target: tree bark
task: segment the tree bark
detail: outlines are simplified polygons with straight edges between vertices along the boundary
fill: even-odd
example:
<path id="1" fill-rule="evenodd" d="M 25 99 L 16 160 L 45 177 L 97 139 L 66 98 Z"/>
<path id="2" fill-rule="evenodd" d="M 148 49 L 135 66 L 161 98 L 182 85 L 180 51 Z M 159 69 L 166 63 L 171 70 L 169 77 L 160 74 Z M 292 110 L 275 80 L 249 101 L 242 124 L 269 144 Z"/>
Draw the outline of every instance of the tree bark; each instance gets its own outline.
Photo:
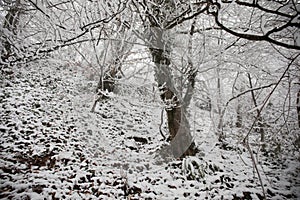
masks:
<path id="1" fill-rule="evenodd" d="M 297 101 L 296 99 L 297 109 L 298 121 L 298 125 L 300 129 L 300 90 L 299 88 L 297 95 Z"/>
<path id="2" fill-rule="evenodd" d="M 152 4 L 148 6 L 149 10 L 146 11 L 147 17 L 149 24 L 143 24 L 149 28 L 145 30 L 146 34 L 146 38 L 153 61 L 155 64 L 155 78 L 161 94 L 161 98 L 164 102 L 167 115 L 171 152 L 175 158 L 182 158 L 189 155 L 195 155 L 197 151 L 195 143 L 190 131 L 190 127 L 188 119 L 186 115 L 187 112 L 186 107 L 190 100 L 192 94 L 192 90 L 187 89 L 187 95 L 183 98 L 175 85 L 175 80 L 172 75 L 170 54 L 172 50 L 171 38 L 170 30 L 172 27 L 167 19 L 169 15 L 173 15 L 176 10 L 175 5 L 173 1 L 153 1 L 158 4 Z M 193 87 L 194 78 L 193 75 L 194 71 L 192 71 L 190 78 Z M 143 7 L 147 7 L 146 0 L 142 4 Z"/>
<path id="3" fill-rule="evenodd" d="M 10 8 L 7 13 L 4 20 L 3 29 L 5 29 L 9 32 L 8 33 L 2 34 L 1 42 L 2 44 L 3 49 L 1 51 L 1 60 L 5 62 L 6 62 L 9 57 L 12 53 L 13 52 L 12 48 L 13 46 L 12 41 L 14 40 L 12 36 L 17 35 L 17 27 L 19 22 L 20 12 L 20 0 L 17 0 Z"/>
<path id="4" fill-rule="evenodd" d="M 217 95 L 218 93 L 217 100 L 217 110 L 219 119 L 218 120 L 217 132 L 218 138 L 219 141 L 223 141 L 225 138 L 225 136 L 223 130 L 223 124 L 224 120 L 223 119 L 224 115 L 222 113 L 222 99 L 221 82 L 220 71 L 219 66 L 216 70 L 217 76 Z"/>
<path id="5" fill-rule="evenodd" d="M 242 107 L 240 103 L 238 103 L 236 112 L 237 112 L 236 126 L 237 128 L 241 128 L 243 123 L 243 119 L 242 115 L 241 108 Z"/>
<path id="6" fill-rule="evenodd" d="M 257 107 L 258 107 L 258 106 L 255 96 L 253 89 L 251 92 L 251 95 L 255 108 L 257 108 L 257 116 L 256 115 L 259 128 L 258 130 L 260 134 L 260 142 L 264 143 L 265 141 L 265 133 L 263 125 L 263 121 L 260 111 Z M 248 72 L 248 76 L 250 88 L 251 90 L 253 87 L 251 75 Z M 265 150 L 265 144 L 262 145 L 262 150 Z"/>
<path id="7" fill-rule="evenodd" d="M 122 74 L 123 76 L 122 69 L 122 64 L 126 59 L 129 55 L 129 53 L 133 46 L 133 44 L 127 43 L 124 41 L 134 41 L 136 37 L 132 37 L 132 36 L 125 25 L 121 23 L 120 19 L 116 19 L 116 24 L 118 28 L 118 31 L 116 36 L 116 40 L 111 42 L 111 46 L 112 56 L 111 61 L 112 59 L 113 64 L 109 66 L 109 67 L 105 72 L 102 68 L 101 74 L 97 88 L 98 91 L 99 89 L 103 91 L 113 92 L 115 85 L 116 80 L 120 78 L 120 74 Z"/>
<path id="8" fill-rule="evenodd" d="M 115 86 L 115 82 L 117 78 L 118 79 L 117 75 L 118 73 L 121 69 L 121 64 L 118 58 L 117 58 L 112 66 L 104 73 L 103 77 L 100 77 L 99 83 L 98 81 L 97 91 L 100 90 L 104 91 L 113 92 Z"/>
<path id="9" fill-rule="evenodd" d="M 170 137 L 171 149 L 172 153 L 175 158 L 182 158 L 186 156 L 191 156 L 197 154 L 197 149 L 190 131 L 190 127 L 182 102 L 180 102 L 173 80 L 171 73 L 170 67 L 171 63 L 169 55 L 169 51 L 166 49 L 159 49 L 149 47 L 150 51 L 152 55 L 153 61 L 156 65 L 155 72 L 155 78 L 158 83 L 159 89 L 161 93 L 161 98 L 164 102 L 166 106 L 166 110 L 167 116 L 168 126 Z M 158 42 L 163 42 L 162 40 Z"/>

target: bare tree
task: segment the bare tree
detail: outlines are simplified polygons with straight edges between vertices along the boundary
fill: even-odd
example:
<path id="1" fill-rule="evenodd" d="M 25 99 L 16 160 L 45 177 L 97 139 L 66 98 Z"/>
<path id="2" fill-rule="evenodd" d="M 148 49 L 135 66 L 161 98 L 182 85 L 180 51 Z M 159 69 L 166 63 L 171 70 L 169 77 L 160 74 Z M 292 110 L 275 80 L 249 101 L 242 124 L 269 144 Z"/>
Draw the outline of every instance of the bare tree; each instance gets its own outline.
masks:
<path id="1" fill-rule="evenodd" d="M 215 18 L 217 25 L 223 30 L 237 37 L 255 41 L 265 41 L 286 48 L 300 50 L 299 37 L 299 29 L 300 25 L 298 17 L 299 13 L 299 9 L 295 0 L 284 1 L 274 0 L 269 1 L 265 0 L 249 1 L 251 0 L 241 1 L 222 1 L 222 3 L 210 0 L 210 12 Z M 232 19 L 237 19 L 237 16 L 231 15 L 229 14 L 235 10 L 243 9 L 244 18 L 239 18 L 237 22 Z M 249 17 L 251 20 L 249 23 Z"/>
<path id="2" fill-rule="evenodd" d="M 68 47 L 83 43 L 89 42 L 93 40 L 99 41 L 102 37 L 90 38 L 90 32 L 98 30 L 98 37 L 104 25 L 110 23 L 116 16 L 124 11 L 127 6 L 127 1 L 118 0 L 110 3 L 106 2 L 83 1 L 79 0 L 69 1 L 63 1 L 63 2 L 54 0 L 50 1 L 36 1 L 26 0 L 24 4 L 26 7 L 25 13 L 22 19 L 22 33 L 18 35 L 18 40 L 11 40 L 11 45 L 19 48 L 13 48 L 13 52 L 5 53 L 9 64 L 28 62 L 49 56 L 49 53 Z M 21 43 L 16 45 L 16 41 L 22 41 Z M 8 30 L 9 34 L 11 34 L 13 30 Z M 12 39 L 10 36 L 8 39 Z"/>
<path id="3" fill-rule="evenodd" d="M 97 89 L 112 91 L 114 83 L 131 46 L 131 32 L 144 41 L 155 65 L 155 78 L 158 85 L 168 118 L 169 137 L 173 154 L 176 158 L 196 154 L 195 142 L 191 133 L 188 117 L 188 108 L 194 93 L 199 68 L 193 58 L 193 39 L 197 33 L 202 34 L 204 30 L 213 33 L 222 31 L 222 35 L 210 34 L 211 38 L 215 37 L 210 49 L 215 49 L 219 41 L 223 41 L 234 36 L 234 41 L 223 46 L 215 52 L 211 51 L 207 62 L 213 63 L 210 69 L 217 69 L 214 60 L 220 55 L 231 49 L 238 51 L 244 51 L 242 47 L 247 45 L 242 39 L 250 41 L 262 41 L 270 48 L 270 44 L 282 51 L 283 49 L 293 52 L 300 49 L 299 34 L 299 9 L 295 0 L 284 1 L 274 0 L 239 0 L 235 1 L 227 0 L 216 1 L 212 0 L 197 1 L 169 0 L 156 0 L 142 1 L 132 0 L 92 1 L 75 0 L 62 2 L 57 0 L 37 1 L 27 0 L 21 5 L 19 0 L 14 1 L 5 1 L 6 14 L 1 29 L 1 64 L 12 64 L 28 62 L 47 57 L 52 53 L 65 48 L 73 47 L 78 49 L 79 44 L 92 44 L 96 62 L 92 63 L 100 66 L 100 80 Z M 219 131 L 224 126 L 223 118 L 230 102 L 246 94 L 273 86 L 275 83 L 268 83 L 246 89 L 238 94 L 228 98 L 227 103 L 222 96 L 223 109 L 219 101 Z M 187 36 L 187 55 L 181 67 L 175 55 L 176 46 L 174 41 L 177 33 Z M 113 54 L 108 62 L 103 62 L 105 56 L 98 52 L 99 44 L 104 41 L 109 42 L 113 41 L 110 50 Z M 219 64 L 220 74 L 227 66 L 223 60 Z M 222 82 L 221 77 L 219 77 L 217 86 L 221 92 Z M 252 98 L 255 108 L 259 105 L 257 98 Z M 234 59 L 237 66 L 245 61 Z M 134 15 L 139 16 L 139 21 L 131 20 Z M 237 15 L 237 11 L 243 11 L 243 16 Z M 209 16 L 214 22 L 206 20 Z M 24 11 L 21 19 L 19 14 Z M 297 99 L 299 105 L 299 92 Z M 20 26 L 22 31 L 18 32 Z M 297 111 L 299 117 L 299 106 Z"/>
<path id="4" fill-rule="evenodd" d="M 4 1 L 3 9 L 6 9 L 6 14 L 3 21 L 3 25 L 0 32 L 1 34 L 1 44 L 2 46 L 0 50 L 1 50 L 1 58 L 2 62 L 0 63 L 6 63 L 9 56 L 11 56 L 14 51 L 18 50 L 18 47 L 14 45 L 13 41 L 17 38 L 17 34 L 19 21 L 22 10 L 22 6 L 20 2 L 20 0 L 15 0 L 17 1 Z"/>
<path id="5" fill-rule="evenodd" d="M 174 77 L 174 69 L 177 64 L 172 62 L 173 40 L 174 34 L 172 30 L 175 26 L 182 23 L 187 20 L 191 20 L 196 16 L 205 11 L 206 10 L 201 7 L 195 10 L 191 10 L 190 3 L 166 1 L 151 1 L 147 2 L 136 2 L 136 7 L 143 10 L 144 16 L 140 12 L 147 35 L 145 39 L 150 51 L 155 67 L 155 78 L 158 84 L 159 89 L 161 93 L 161 98 L 164 102 L 167 115 L 170 138 L 171 148 L 173 154 L 176 158 L 188 155 L 193 155 L 197 152 L 193 137 L 191 135 L 189 122 L 187 116 L 187 108 L 192 97 L 193 91 L 195 84 L 195 79 L 197 71 L 194 67 L 191 58 L 188 59 L 186 68 L 187 70 L 183 78 L 188 82 L 184 94 L 180 93 L 184 90 L 178 89 L 183 86 L 179 84 Z M 192 23 L 189 34 L 192 38 L 196 24 Z M 192 43 L 191 45 L 191 38 L 188 47 L 191 53 Z"/>

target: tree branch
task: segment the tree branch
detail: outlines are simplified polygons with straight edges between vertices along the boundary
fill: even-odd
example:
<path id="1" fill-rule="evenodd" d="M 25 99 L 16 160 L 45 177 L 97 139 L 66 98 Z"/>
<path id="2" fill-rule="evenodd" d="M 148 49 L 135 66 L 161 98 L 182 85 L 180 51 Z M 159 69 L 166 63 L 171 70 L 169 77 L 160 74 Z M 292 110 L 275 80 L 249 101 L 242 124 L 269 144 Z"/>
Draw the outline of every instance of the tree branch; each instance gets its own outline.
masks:
<path id="1" fill-rule="evenodd" d="M 273 29 L 274 30 L 270 32 L 270 31 L 265 35 L 258 35 L 245 33 L 237 32 L 227 27 L 223 24 L 220 21 L 218 17 L 218 12 L 212 14 L 215 16 L 215 20 L 218 26 L 225 31 L 237 37 L 243 38 L 248 40 L 257 41 L 266 41 L 277 45 L 283 47 L 290 49 L 300 50 L 300 46 L 293 45 L 278 41 L 269 37 L 270 34 L 274 32 L 276 32 L 277 28 Z M 283 26 L 285 27 L 281 27 L 280 30 L 284 28 L 288 27 L 290 26 Z"/>
<path id="2" fill-rule="evenodd" d="M 290 62 L 286 68 L 282 75 L 279 79 L 277 83 L 276 83 L 274 88 L 272 90 L 268 95 L 264 102 L 258 111 L 259 111 L 256 118 L 255 119 L 252 124 L 252 125 L 249 130 L 245 137 L 244 137 L 243 141 L 246 141 L 254 127 L 256 122 L 259 120 L 258 116 L 260 115 L 265 106 L 272 95 L 279 85 L 294 62 L 300 55 L 300 53 L 299 53 L 293 58 L 292 58 Z"/>
<path id="3" fill-rule="evenodd" d="M 35 4 L 32 0 L 28 0 L 35 8 L 48 18 L 50 19 L 50 16 L 44 12 L 41 8 L 38 7 L 36 3 Z"/>
<path id="4" fill-rule="evenodd" d="M 92 29 L 96 28 L 100 26 L 99 24 L 103 22 L 106 23 L 110 22 L 112 20 L 119 14 L 125 10 L 127 3 L 130 0 L 126 0 L 128 1 L 122 3 L 123 5 L 123 6 L 122 8 L 120 4 L 119 7 L 117 10 L 117 12 L 113 13 L 113 14 L 106 18 L 95 21 L 87 24 L 81 27 L 80 26 L 81 30 Z M 96 26 L 93 26 L 94 25 Z"/>
<path id="5" fill-rule="evenodd" d="M 257 1 L 253 1 L 253 3 L 245 2 L 238 0 L 236 0 L 235 3 L 239 5 L 253 8 L 256 8 L 267 13 L 268 13 L 281 16 L 289 18 L 291 18 L 295 17 L 295 16 L 281 12 L 277 10 L 273 10 L 265 8 L 260 5 L 259 5 Z M 228 1 L 225 3 L 230 3 L 234 1 Z"/>
<path id="6" fill-rule="evenodd" d="M 203 9 L 201 6 L 198 10 L 191 15 L 187 17 L 178 17 L 173 20 L 173 22 L 169 22 L 169 23 L 166 27 L 166 29 L 171 29 L 177 25 L 183 23 L 185 21 L 192 19 L 208 10 L 208 4 L 206 4 L 206 5 Z M 188 11 L 192 11 L 190 7 Z"/>
<path id="7" fill-rule="evenodd" d="M 257 90 L 260 90 L 268 88 L 274 85 L 276 85 L 276 83 L 271 83 L 271 84 L 259 87 L 248 89 L 250 90 L 246 90 L 233 97 L 228 100 L 225 107 L 227 107 L 231 101 L 240 97 L 250 92 L 253 92 Z"/>

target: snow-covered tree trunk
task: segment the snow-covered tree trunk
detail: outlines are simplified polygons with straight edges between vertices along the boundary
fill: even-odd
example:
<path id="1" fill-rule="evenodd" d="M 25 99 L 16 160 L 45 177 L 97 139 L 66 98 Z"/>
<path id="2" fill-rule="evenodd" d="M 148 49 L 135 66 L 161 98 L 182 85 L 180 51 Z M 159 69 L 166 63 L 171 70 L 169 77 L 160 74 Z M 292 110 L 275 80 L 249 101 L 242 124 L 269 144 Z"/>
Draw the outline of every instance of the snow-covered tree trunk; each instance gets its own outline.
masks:
<path id="1" fill-rule="evenodd" d="M 191 4 L 190 3 L 154 0 L 155 1 L 145 1 L 136 3 L 135 6 L 139 9 L 143 9 L 145 13 L 145 19 L 141 16 L 145 32 L 145 40 L 151 53 L 152 59 L 155 65 L 155 79 L 157 83 L 161 94 L 161 98 L 164 102 L 167 115 L 167 119 L 169 131 L 170 146 L 165 149 L 162 149 L 162 154 L 166 150 L 168 154 L 172 153 L 175 158 L 181 158 L 188 155 L 195 155 L 196 151 L 195 143 L 190 130 L 190 126 L 187 115 L 187 108 L 191 100 L 195 81 L 196 70 L 192 70 L 192 65 L 188 65 L 188 74 L 180 74 L 180 76 L 188 76 L 183 78 L 188 81 L 187 87 L 183 86 L 175 77 L 173 68 L 176 68 L 176 64 L 171 62 L 171 54 L 174 49 L 173 44 L 174 33 L 171 33 L 174 27 L 186 20 L 192 19 L 198 14 L 204 12 L 205 8 L 201 8 L 193 10 L 190 9 Z M 186 89 L 185 94 L 182 94 L 183 91 L 178 88 L 180 87 Z M 142 7 L 138 8 L 137 3 Z M 190 16 L 186 18 L 190 14 Z"/>
<path id="2" fill-rule="evenodd" d="M 168 126 L 170 136 L 169 138 L 171 142 L 171 149 L 173 154 L 175 158 L 183 157 L 189 155 L 195 155 L 196 151 L 195 146 L 192 135 L 191 135 L 189 122 L 186 116 L 186 109 L 184 109 L 184 104 L 180 99 L 180 95 L 175 86 L 174 79 L 172 76 L 170 54 L 171 50 L 170 41 L 164 39 L 168 37 L 164 31 L 159 28 L 153 28 L 151 38 L 151 46 L 149 47 L 155 67 L 155 78 L 158 84 L 161 94 L 161 98 L 164 102 L 166 107 Z"/>
<path id="3" fill-rule="evenodd" d="M 5 16 L 2 29 L 0 33 L 1 33 L 1 46 L 2 44 L 1 51 L 1 58 L 2 62 L 6 62 L 9 57 L 12 54 L 13 50 L 12 51 L 13 45 L 13 39 L 17 34 L 17 28 L 20 16 L 21 11 L 20 7 L 21 5 L 20 0 L 16 0 L 13 4 L 12 2 L 11 5 L 7 5 L 9 8 L 6 15 Z"/>
<path id="4" fill-rule="evenodd" d="M 253 103 L 256 109 L 257 114 L 256 118 L 257 117 L 258 126 L 258 130 L 260 134 L 260 142 L 264 143 L 265 139 L 265 133 L 263 125 L 263 120 L 260 112 L 258 108 L 258 104 L 255 96 L 254 91 L 251 91 L 251 95 Z M 250 74 L 248 72 L 248 78 L 250 87 L 252 90 L 253 86 L 252 79 Z M 264 146 L 263 144 L 263 150 L 264 148 L 265 144 Z"/>
<path id="5" fill-rule="evenodd" d="M 243 124 L 242 110 L 241 112 L 242 108 L 242 106 L 238 101 L 238 104 L 236 110 L 237 117 L 236 118 L 236 126 L 237 128 L 241 128 Z"/>
<path id="6" fill-rule="evenodd" d="M 224 116 L 222 112 L 222 91 L 221 84 L 220 69 L 218 68 L 216 69 L 217 79 L 217 105 L 218 121 L 217 130 L 217 134 L 219 138 L 219 141 L 222 141 L 224 138 L 225 137 L 223 132 L 223 128 Z"/>
<path id="7" fill-rule="evenodd" d="M 298 125 L 300 129 L 300 90 L 299 88 L 297 95 L 297 109 L 298 121 Z"/>
<path id="8" fill-rule="evenodd" d="M 122 23 L 117 20 L 117 28 L 115 41 L 111 41 L 111 56 L 110 60 L 111 63 L 107 69 L 101 73 L 101 77 L 100 77 L 98 85 L 97 90 L 101 90 L 111 92 L 113 92 L 115 85 L 116 80 L 118 79 L 120 74 L 122 74 L 122 64 L 126 59 L 129 55 L 129 51 L 132 49 L 133 45 L 129 43 L 126 43 L 125 40 L 130 41 L 130 37 L 132 41 L 134 37 L 131 36 Z"/>

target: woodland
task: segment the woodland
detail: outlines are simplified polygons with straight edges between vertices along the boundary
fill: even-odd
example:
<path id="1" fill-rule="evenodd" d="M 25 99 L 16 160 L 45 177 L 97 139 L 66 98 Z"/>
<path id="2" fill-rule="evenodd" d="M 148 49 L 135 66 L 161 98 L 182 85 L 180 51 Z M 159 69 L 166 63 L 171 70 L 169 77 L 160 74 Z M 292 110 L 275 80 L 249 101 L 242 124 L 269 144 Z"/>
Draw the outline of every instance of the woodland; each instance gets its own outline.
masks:
<path id="1" fill-rule="evenodd" d="M 300 3 L 296 0 L 64 0 L 0 0 L 0 199 L 184 199 L 300 199 Z"/>

